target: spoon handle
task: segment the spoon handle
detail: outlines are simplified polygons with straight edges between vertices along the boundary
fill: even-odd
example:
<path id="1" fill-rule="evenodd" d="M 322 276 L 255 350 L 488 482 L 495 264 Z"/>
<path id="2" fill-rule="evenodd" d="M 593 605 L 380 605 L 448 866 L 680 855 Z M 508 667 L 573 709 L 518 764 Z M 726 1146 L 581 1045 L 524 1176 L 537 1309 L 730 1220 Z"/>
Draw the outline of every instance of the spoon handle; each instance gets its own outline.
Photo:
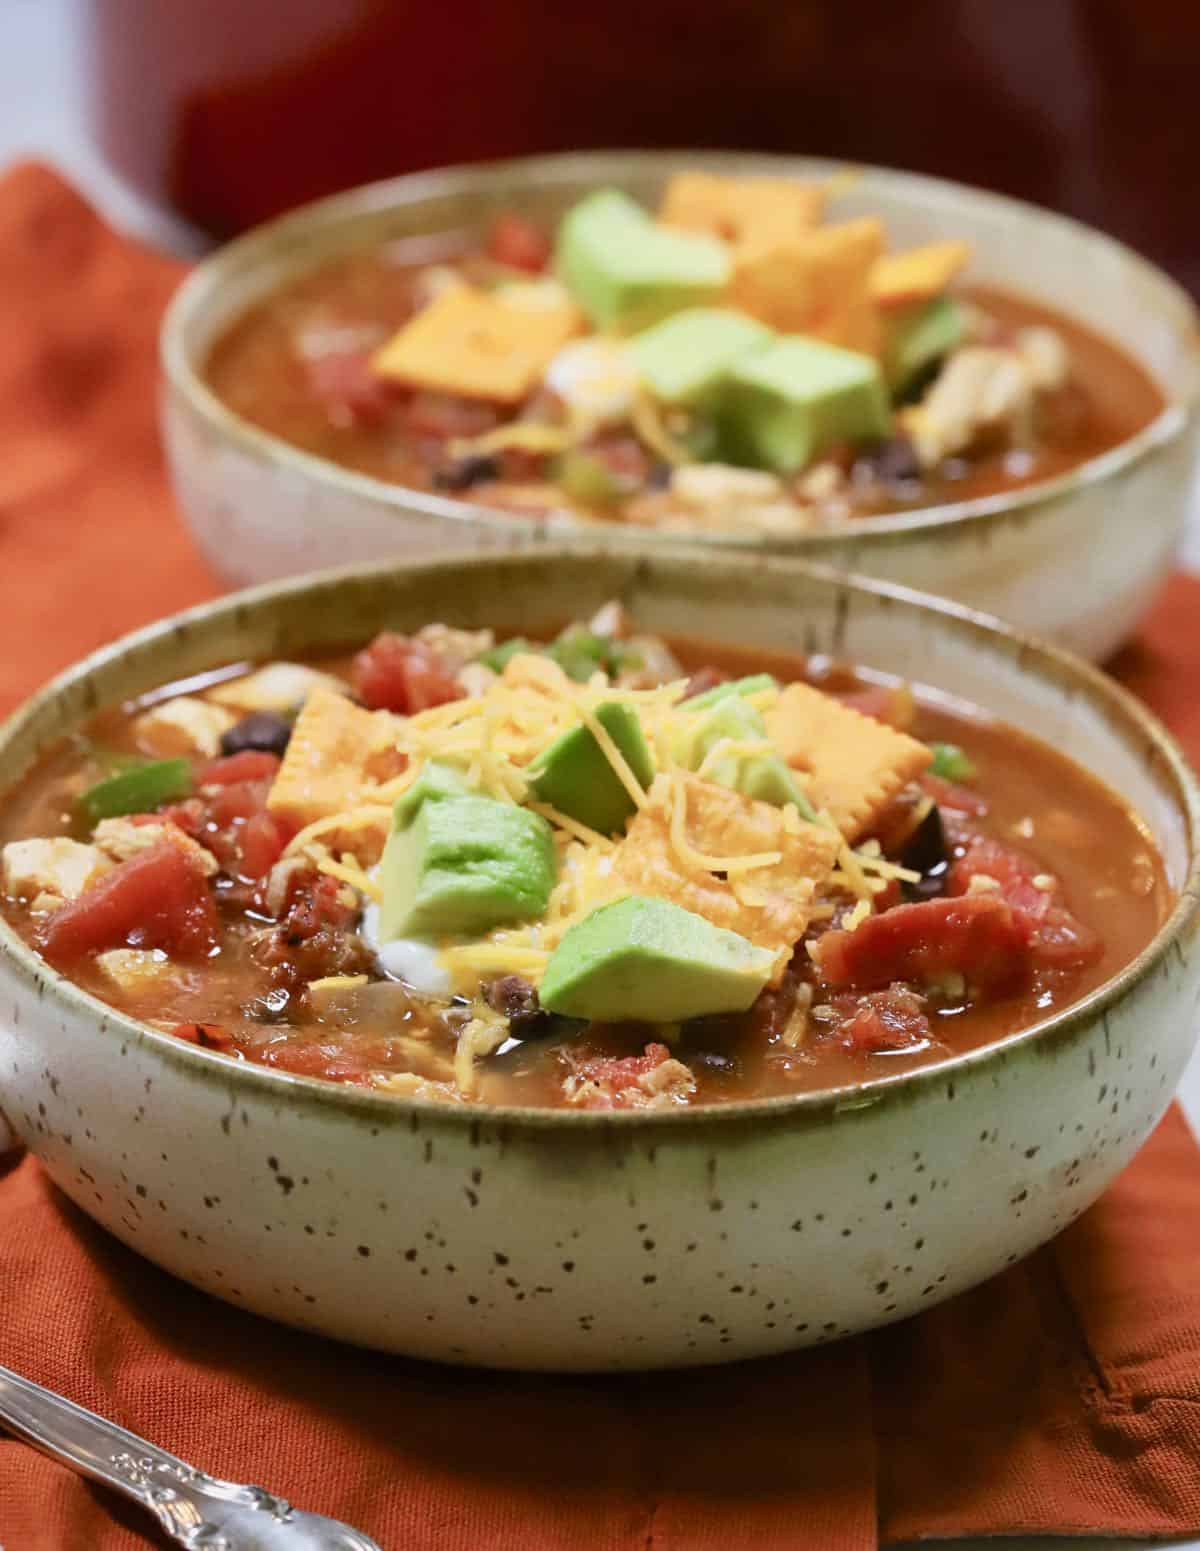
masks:
<path id="1" fill-rule="evenodd" d="M 35 1448 L 72 1466 L 76 1470 L 130 1497 L 156 1516 L 161 1526 L 183 1546 L 219 1548 L 230 1545 L 221 1532 L 231 1515 L 250 1509 L 264 1513 L 264 1529 L 268 1522 L 285 1523 L 293 1516 L 290 1505 L 257 1487 L 238 1485 L 213 1478 L 119 1426 L 0 1366 L 0 1424 Z"/>

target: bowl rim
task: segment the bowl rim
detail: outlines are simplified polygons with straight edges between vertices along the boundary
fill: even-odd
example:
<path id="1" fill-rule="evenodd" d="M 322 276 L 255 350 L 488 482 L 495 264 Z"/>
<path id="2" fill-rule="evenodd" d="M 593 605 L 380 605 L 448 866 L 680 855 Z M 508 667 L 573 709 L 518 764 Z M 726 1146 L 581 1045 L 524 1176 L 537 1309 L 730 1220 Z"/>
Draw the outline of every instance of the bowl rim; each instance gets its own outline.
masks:
<path id="1" fill-rule="evenodd" d="M 769 575 L 794 576 L 848 593 L 868 594 L 936 619 L 936 629 L 979 641 L 1001 641 L 1023 671 L 1070 685 L 1144 740 L 1146 754 L 1168 777 L 1186 829 L 1189 861 L 1171 910 L 1139 953 L 1110 978 L 1069 1007 L 985 1045 L 911 1071 L 882 1075 L 859 1084 L 675 1110 L 578 1111 L 560 1107 L 440 1103 L 287 1073 L 188 1044 L 111 1006 L 74 983 L 35 953 L 0 913 L 0 974 L 6 968 L 41 998 L 48 993 L 96 1025 L 96 1033 L 144 1044 L 189 1075 L 215 1084 L 231 1098 L 241 1082 L 265 1100 L 337 1111 L 342 1118 L 373 1124 L 441 1124 L 476 1135 L 481 1128 L 629 1132 L 784 1121 L 796 1126 L 827 1125 L 838 1115 L 919 1096 L 928 1090 L 1087 1032 L 1173 953 L 1184 962 L 1182 939 L 1200 923 L 1200 782 L 1175 740 L 1155 714 L 1099 669 L 1052 644 L 1027 635 L 982 612 L 910 589 L 812 562 L 773 559 Z M 0 723 L 0 762 L 13 742 L 58 698 L 133 651 L 170 644 L 196 628 L 214 630 L 241 611 L 353 583 L 385 582 L 392 577 L 521 566 L 529 552 L 513 551 L 341 567 L 227 594 L 126 634 L 63 670 Z M 625 559 L 638 574 L 660 562 L 674 568 L 762 574 L 763 566 L 751 557 L 717 556 L 702 550 L 662 557 L 615 556 L 607 547 L 540 550 L 539 561 L 585 568 L 589 560 Z"/>
<path id="2" fill-rule="evenodd" d="M 460 164 L 373 182 L 311 202 L 254 227 L 201 261 L 175 292 L 164 315 L 158 340 L 161 378 L 208 427 L 242 453 L 275 470 L 351 496 L 392 515 L 446 520 L 482 530 L 506 541 L 598 542 L 671 551 L 697 543 L 726 551 L 748 550 L 801 555 L 848 543 L 855 548 L 904 541 L 906 535 L 951 527 L 973 530 L 992 519 L 1052 507 L 1123 472 L 1183 434 L 1200 407 L 1200 312 L 1185 289 L 1161 268 L 1105 232 L 1041 206 L 951 180 L 861 162 L 853 166 L 875 181 L 950 208 L 962 198 L 1052 225 L 1092 245 L 1099 244 L 1143 276 L 1178 313 L 1177 330 L 1191 359 L 1189 392 L 1173 396 L 1151 371 L 1165 402 L 1156 416 L 1131 437 L 1054 477 L 1008 492 L 866 519 L 844 519 L 827 529 L 770 537 L 728 530 L 692 532 L 594 522 L 568 516 L 534 519 L 397 484 L 343 468 L 334 461 L 300 449 L 236 414 L 209 388 L 185 341 L 194 316 L 230 278 L 252 271 L 267 254 L 290 238 L 431 198 L 502 189 L 518 178 L 549 183 L 618 177 L 621 169 L 667 170 L 681 165 L 829 176 L 846 169 L 847 163 L 823 158 L 765 152 L 604 149 Z M 1143 370 L 1150 370 L 1141 358 L 1126 350 Z"/>

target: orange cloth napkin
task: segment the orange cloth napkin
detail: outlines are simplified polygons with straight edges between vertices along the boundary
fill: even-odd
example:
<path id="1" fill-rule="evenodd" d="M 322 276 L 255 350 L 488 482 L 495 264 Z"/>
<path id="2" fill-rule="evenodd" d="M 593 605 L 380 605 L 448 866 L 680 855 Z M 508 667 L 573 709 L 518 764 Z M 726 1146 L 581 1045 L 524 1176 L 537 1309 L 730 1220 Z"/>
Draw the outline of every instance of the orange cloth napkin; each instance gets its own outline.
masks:
<path id="1" fill-rule="evenodd" d="M 715 1551 L 746 1544 L 760 1551 L 869 1551 L 881 1542 L 932 1536 L 1073 1532 L 1134 1535 L 1200 1533 L 1200 1149 L 1175 1112 L 1099 1205 L 1034 1258 L 972 1293 L 876 1336 L 771 1361 L 673 1375 L 561 1379 L 452 1370 L 340 1348 L 231 1309 L 164 1275 L 109 1238 L 58 1194 L 31 1158 L 0 1164 L 0 1360 L 220 1475 L 263 1483 L 303 1504 L 355 1522 L 389 1549 Z M 8 704 L 84 650 L 126 628 L 214 591 L 169 504 L 153 423 L 155 323 L 180 267 L 113 235 L 51 172 L 24 166 L 0 181 L 0 696 Z M 0 1543 L 12 1551 L 128 1551 L 158 1542 L 138 1512 L 0 1434 Z M 1176 577 L 1120 670 L 1200 753 L 1200 583 Z"/>

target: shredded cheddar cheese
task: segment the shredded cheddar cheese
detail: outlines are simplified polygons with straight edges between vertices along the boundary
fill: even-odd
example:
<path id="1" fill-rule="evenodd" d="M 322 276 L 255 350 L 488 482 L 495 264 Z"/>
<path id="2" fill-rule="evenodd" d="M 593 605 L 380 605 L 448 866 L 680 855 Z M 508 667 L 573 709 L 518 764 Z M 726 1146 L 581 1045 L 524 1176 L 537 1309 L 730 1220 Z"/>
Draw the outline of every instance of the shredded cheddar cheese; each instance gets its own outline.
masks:
<path id="1" fill-rule="evenodd" d="M 468 787 L 497 801 L 526 805 L 550 823 L 558 861 L 557 876 L 542 917 L 527 924 L 500 928 L 478 942 L 443 944 L 438 957 L 456 989 L 471 994 L 497 974 L 516 973 L 539 985 L 551 954 L 571 928 L 599 908 L 630 894 L 659 895 L 775 953 L 775 984 L 810 923 L 830 920 L 840 910 L 844 929 L 854 930 L 876 910 L 876 897 L 898 880 L 914 882 L 919 875 L 885 858 L 876 839 L 855 847 L 831 773 L 845 756 L 823 750 L 822 740 L 848 733 L 873 757 L 881 736 L 872 722 L 809 690 L 766 688 L 745 698 L 766 716 L 770 736 L 720 739 L 707 751 L 697 771 L 681 766 L 678 755 L 694 725 L 683 679 L 648 689 L 619 688 L 598 671 L 580 685 L 544 654 L 518 652 L 478 693 L 373 727 L 388 727 L 405 769 L 382 781 L 363 767 L 341 811 L 324 813 L 300 829 L 284 854 L 305 857 L 359 899 L 381 901 L 382 887 L 369 870 L 392 823 L 392 803 L 415 783 L 430 761 L 449 762 L 460 770 Z M 581 725 L 588 730 L 635 809 L 621 833 L 605 836 L 559 808 L 532 799 L 526 769 L 557 737 Z M 818 798 L 816 822 L 805 819 L 794 802 L 775 808 L 710 780 L 722 761 L 777 753 L 779 717 L 798 704 L 810 730 L 801 742 L 798 721 L 786 725 L 793 773 Z M 646 790 L 596 712 L 613 701 L 633 710 L 656 757 L 657 776 Z M 489 1019 L 459 1044 L 455 1076 L 460 1094 L 473 1092 L 475 1060 L 490 1047 L 492 1023 Z M 899 749 L 910 770 L 926 757 L 914 740 L 902 740 Z M 871 794 L 882 790 L 888 780 L 872 769 Z"/>

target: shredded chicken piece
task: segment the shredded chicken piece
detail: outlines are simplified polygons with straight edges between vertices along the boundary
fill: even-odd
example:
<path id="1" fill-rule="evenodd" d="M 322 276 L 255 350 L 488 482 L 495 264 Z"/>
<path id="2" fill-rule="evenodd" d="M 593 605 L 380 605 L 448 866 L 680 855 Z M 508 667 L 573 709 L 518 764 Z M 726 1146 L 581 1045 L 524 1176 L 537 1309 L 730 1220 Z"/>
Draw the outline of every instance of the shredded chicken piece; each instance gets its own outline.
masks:
<path id="1" fill-rule="evenodd" d="M 462 1102 L 462 1096 L 452 1083 L 433 1080 L 414 1073 L 379 1073 L 372 1078 L 373 1087 L 397 1096 L 421 1098 L 437 1102 Z"/>
<path id="2" fill-rule="evenodd" d="M 508 1020 L 504 1018 L 474 1017 L 467 1022 L 459 1033 L 454 1062 L 454 1079 L 460 1093 L 467 1098 L 476 1094 L 478 1085 L 477 1060 L 494 1052 L 510 1035 Z"/>
<path id="3" fill-rule="evenodd" d="M 470 698 L 481 698 L 496 680 L 498 676 L 493 669 L 480 662 L 469 662 L 457 670 L 455 678 Z"/>
<path id="4" fill-rule="evenodd" d="M 439 623 L 433 623 L 420 628 L 414 638 L 427 647 L 447 673 L 454 675 L 495 644 L 495 634 L 490 628 L 473 631 L 460 629 Z"/>
<path id="5" fill-rule="evenodd" d="M 1035 389 L 1034 372 L 1015 349 L 972 345 L 954 352 L 921 403 L 901 413 L 899 420 L 911 439 L 922 467 L 931 469 L 947 458 L 967 450 L 984 431 L 1001 433 L 1015 446 L 1029 441 Z"/>
<path id="6" fill-rule="evenodd" d="M 122 862 L 143 851 L 167 841 L 184 851 L 206 877 L 214 876 L 220 869 L 215 856 L 176 825 L 168 822 L 161 823 L 135 824 L 123 816 L 100 820 L 93 834 L 93 843 L 115 862 Z"/>
<path id="7" fill-rule="evenodd" d="M 691 1070 L 681 1061 L 671 1057 L 637 1078 L 637 1086 L 647 1094 L 649 1099 L 646 1107 L 660 1107 L 683 1100 L 696 1090 L 696 1082 Z"/>
<path id="8" fill-rule="evenodd" d="M 1014 346 L 1032 376 L 1035 388 L 1040 392 L 1054 391 L 1064 386 L 1070 374 L 1070 359 L 1068 347 L 1060 334 L 1050 326 L 1033 325 L 1018 330 Z"/>

